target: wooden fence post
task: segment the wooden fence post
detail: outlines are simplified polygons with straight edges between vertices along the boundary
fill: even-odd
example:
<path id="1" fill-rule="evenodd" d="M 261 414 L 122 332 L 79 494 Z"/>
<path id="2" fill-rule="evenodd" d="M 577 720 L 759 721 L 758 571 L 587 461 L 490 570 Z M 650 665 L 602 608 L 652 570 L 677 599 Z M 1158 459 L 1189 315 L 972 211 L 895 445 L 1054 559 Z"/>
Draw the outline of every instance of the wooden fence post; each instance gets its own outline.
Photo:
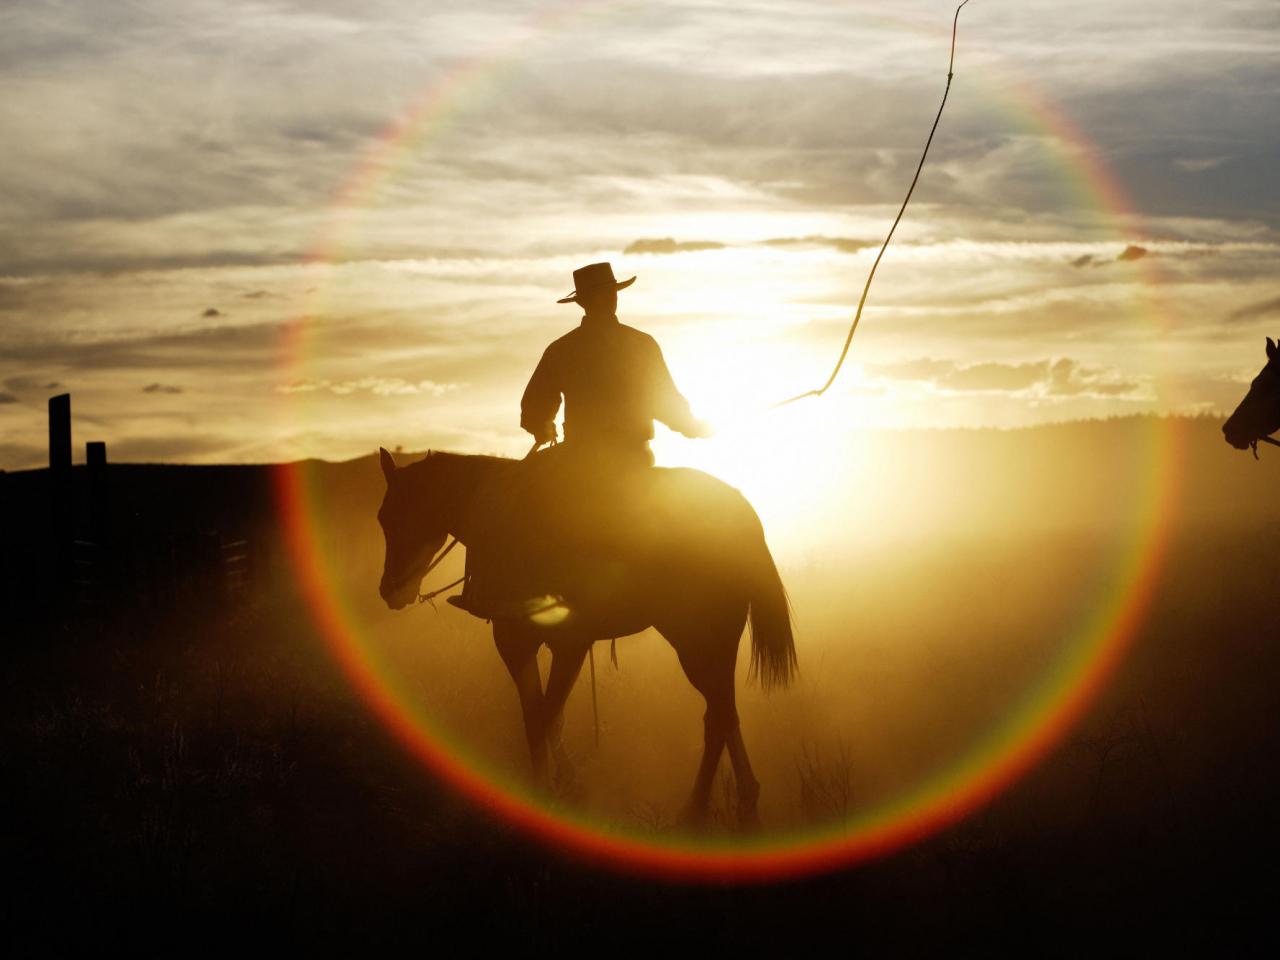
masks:
<path id="1" fill-rule="evenodd" d="M 71 457 L 71 395 L 66 393 L 50 397 L 48 401 L 49 466 L 48 498 L 49 508 L 49 528 L 54 566 L 53 584 L 65 584 L 74 579 L 73 545 L 76 507 L 72 482 Z"/>
<path id="2" fill-rule="evenodd" d="M 71 436 L 71 397 L 69 393 L 52 396 L 48 401 L 49 465 L 51 471 L 70 470 L 72 459 Z"/>
<path id="3" fill-rule="evenodd" d="M 106 443 L 101 441 L 91 441 L 86 444 L 85 531 L 88 539 L 98 547 L 95 553 L 96 566 L 93 572 L 100 592 L 109 595 L 113 584 L 107 584 L 105 580 L 118 578 L 119 571 L 110 552 L 114 546 L 111 542 L 111 511 L 109 483 L 107 475 Z"/>

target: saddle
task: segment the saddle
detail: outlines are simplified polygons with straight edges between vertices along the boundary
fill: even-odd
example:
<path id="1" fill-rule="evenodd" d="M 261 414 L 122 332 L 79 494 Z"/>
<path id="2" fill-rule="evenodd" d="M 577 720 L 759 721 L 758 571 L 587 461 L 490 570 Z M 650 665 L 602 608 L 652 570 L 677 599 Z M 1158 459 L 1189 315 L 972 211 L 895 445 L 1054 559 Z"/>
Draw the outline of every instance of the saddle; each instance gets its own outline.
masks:
<path id="1" fill-rule="evenodd" d="M 462 596 L 449 598 L 452 604 L 485 619 L 534 614 L 538 609 L 563 603 L 571 608 L 615 607 L 635 579 L 636 571 L 656 561 L 662 550 L 658 518 L 664 511 L 653 509 L 666 471 L 653 467 L 647 445 L 639 450 L 562 445 L 543 450 L 514 466 L 474 496 L 469 522 L 466 583 Z"/>

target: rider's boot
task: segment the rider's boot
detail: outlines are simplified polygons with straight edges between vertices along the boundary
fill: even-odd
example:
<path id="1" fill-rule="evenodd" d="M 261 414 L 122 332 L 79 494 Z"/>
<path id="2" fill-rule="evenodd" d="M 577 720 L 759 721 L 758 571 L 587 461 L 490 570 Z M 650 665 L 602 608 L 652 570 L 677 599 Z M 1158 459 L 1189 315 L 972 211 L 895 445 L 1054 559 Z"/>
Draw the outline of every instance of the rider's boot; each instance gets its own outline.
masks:
<path id="1" fill-rule="evenodd" d="M 483 592 L 477 588 L 474 577 L 468 577 L 460 594 L 447 597 L 448 603 L 466 612 L 483 619 L 491 619 L 491 615 L 483 601 Z"/>

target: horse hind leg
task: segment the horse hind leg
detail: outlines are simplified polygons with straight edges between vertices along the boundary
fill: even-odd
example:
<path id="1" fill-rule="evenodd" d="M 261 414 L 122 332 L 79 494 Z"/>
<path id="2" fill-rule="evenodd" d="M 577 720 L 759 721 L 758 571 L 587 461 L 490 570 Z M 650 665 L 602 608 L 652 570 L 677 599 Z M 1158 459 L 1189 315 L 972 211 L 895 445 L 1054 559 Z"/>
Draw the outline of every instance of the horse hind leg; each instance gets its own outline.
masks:
<path id="1" fill-rule="evenodd" d="M 554 782 L 558 792 L 564 792 L 573 787 L 576 780 L 576 769 L 563 741 L 564 718 L 562 712 L 553 719 L 547 733 L 547 742 L 554 769 Z"/>
<path id="2" fill-rule="evenodd" d="M 713 705 L 709 702 L 707 718 L 708 728 L 706 751 L 715 750 L 718 758 L 720 749 L 726 748 L 733 771 L 736 796 L 736 815 L 739 828 L 745 830 L 753 830 L 759 827 L 758 804 L 760 785 L 753 772 L 742 735 L 734 698 L 732 685 L 729 685 L 726 702 Z M 707 775 L 708 779 L 714 775 L 716 765 L 713 761 Z M 701 780 L 705 770 L 700 768 L 698 787 L 703 787 Z M 718 740 L 719 748 L 712 739 L 713 734 Z M 704 789 L 709 789 L 709 781 Z"/>
<path id="3" fill-rule="evenodd" d="M 500 655 L 517 687 L 526 739 L 530 755 L 534 784 L 544 786 L 548 779 L 548 737 L 543 721 L 545 711 L 543 690 L 537 660 L 538 640 L 516 623 L 495 619 L 493 627 L 494 639 Z"/>
<path id="4" fill-rule="evenodd" d="M 705 821 L 712 785 L 721 754 L 727 746 L 733 771 L 737 797 L 737 818 L 740 828 L 751 829 L 758 825 L 758 801 L 760 785 L 753 772 L 741 734 L 734 683 L 734 670 L 737 642 L 702 646 L 682 636 L 675 644 L 686 675 L 703 696 L 707 705 L 704 721 L 704 751 L 684 817 L 684 822 L 697 826 Z M 739 621 L 735 630 L 725 630 L 723 635 L 737 639 L 744 625 Z M 719 630 L 704 631 L 703 635 L 719 636 Z"/>
<path id="5" fill-rule="evenodd" d="M 758 804 L 760 785 L 753 772 L 741 733 L 740 725 L 735 715 L 733 726 L 727 737 L 727 747 L 734 773 L 738 799 L 738 808 L 737 812 L 739 824 L 743 829 L 753 830 L 759 827 Z"/>
<path id="6" fill-rule="evenodd" d="M 693 828 L 705 825 L 714 776 L 726 743 L 726 727 L 722 710 L 713 707 L 708 697 L 708 705 L 704 717 L 704 748 L 692 791 L 681 817 L 683 823 Z"/>

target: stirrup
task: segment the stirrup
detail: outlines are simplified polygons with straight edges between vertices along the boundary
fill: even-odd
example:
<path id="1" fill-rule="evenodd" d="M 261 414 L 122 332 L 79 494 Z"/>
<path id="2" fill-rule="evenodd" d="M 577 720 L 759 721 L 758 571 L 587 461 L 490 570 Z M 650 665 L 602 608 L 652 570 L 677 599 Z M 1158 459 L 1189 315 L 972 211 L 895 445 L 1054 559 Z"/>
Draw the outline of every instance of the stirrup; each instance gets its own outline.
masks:
<path id="1" fill-rule="evenodd" d="M 452 595 L 446 598 L 446 602 L 457 608 L 482 619 L 490 619 L 490 614 L 479 606 L 475 601 L 475 597 L 469 597 L 465 592 L 460 594 Z"/>

